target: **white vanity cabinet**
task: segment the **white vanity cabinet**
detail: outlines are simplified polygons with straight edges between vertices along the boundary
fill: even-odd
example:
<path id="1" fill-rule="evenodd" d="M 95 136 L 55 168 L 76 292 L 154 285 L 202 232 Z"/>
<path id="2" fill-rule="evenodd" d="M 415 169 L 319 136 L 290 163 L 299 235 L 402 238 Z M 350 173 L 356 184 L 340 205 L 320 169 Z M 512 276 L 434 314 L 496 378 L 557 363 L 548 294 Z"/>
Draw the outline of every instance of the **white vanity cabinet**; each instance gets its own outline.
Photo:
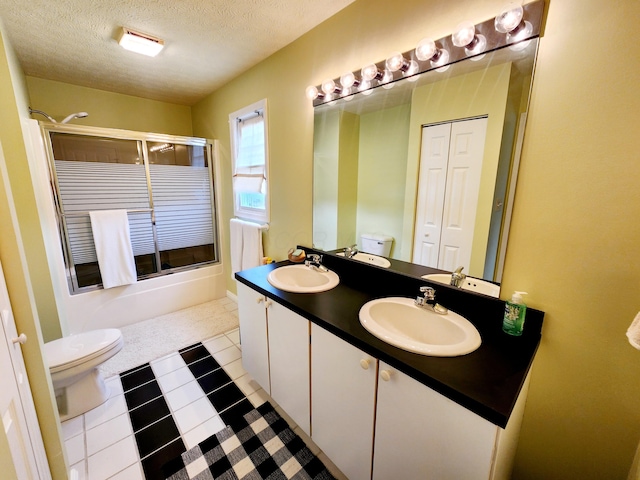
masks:
<path id="1" fill-rule="evenodd" d="M 499 427 L 385 363 L 372 357 L 320 327 L 312 323 L 311 369 L 312 395 L 312 439 L 350 480 L 370 479 L 385 480 L 396 478 L 447 480 L 509 479 L 519 431 L 527 387 L 523 389 L 506 430 Z"/>
<path id="2" fill-rule="evenodd" d="M 309 339 L 310 331 L 309 321 L 304 318 L 243 284 L 238 283 L 238 307 L 243 364 L 245 369 L 306 433 L 310 434 L 310 394 Z"/>
<path id="3" fill-rule="evenodd" d="M 238 299 L 243 365 L 248 372 L 314 441 L 350 480 L 386 480 L 394 478 L 452 480 L 479 479 L 500 480 L 509 478 L 517 444 L 528 384 L 526 379 L 506 429 L 501 428 L 387 364 L 369 355 L 333 334 L 244 285 L 238 283 Z"/>
<path id="4" fill-rule="evenodd" d="M 373 442 L 376 386 L 377 360 L 313 323 L 311 332 L 312 344 L 311 355 L 312 381 L 312 439 L 344 474 L 351 480 L 369 480 L 371 476 L 371 462 Z"/>
<path id="5" fill-rule="evenodd" d="M 403 478 L 470 480 L 491 478 L 494 447 L 499 431 L 498 427 L 385 363 L 380 361 L 375 436 L 373 478 L 380 480 L 393 478 L 401 471 Z"/>
<path id="6" fill-rule="evenodd" d="M 237 294 L 240 335 L 242 350 L 242 361 L 243 367 L 251 376 L 265 391 L 270 392 L 269 363 L 269 358 L 267 334 L 267 309 L 274 303 L 261 294 L 237 281 Z"/>

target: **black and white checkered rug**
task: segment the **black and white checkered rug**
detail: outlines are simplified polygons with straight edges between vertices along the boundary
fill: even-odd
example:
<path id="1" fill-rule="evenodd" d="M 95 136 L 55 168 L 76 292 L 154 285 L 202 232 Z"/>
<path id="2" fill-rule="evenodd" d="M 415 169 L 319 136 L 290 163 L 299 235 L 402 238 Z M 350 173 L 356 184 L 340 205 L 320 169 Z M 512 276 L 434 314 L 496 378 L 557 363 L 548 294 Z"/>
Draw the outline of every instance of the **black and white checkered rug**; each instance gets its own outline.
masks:
<path id="1" fill-rule="evenodd" d="M 227 427 L 166 464 L 162 467 L 165 478 L 169 480 L 260 480 L 301 479 L 335 480 L 320 460 L 308 449 L 303 440 L 292 431 L 286 422 L 274 409 L 270 403 L 267 402 L 244 415 L 244 421 Z"/>

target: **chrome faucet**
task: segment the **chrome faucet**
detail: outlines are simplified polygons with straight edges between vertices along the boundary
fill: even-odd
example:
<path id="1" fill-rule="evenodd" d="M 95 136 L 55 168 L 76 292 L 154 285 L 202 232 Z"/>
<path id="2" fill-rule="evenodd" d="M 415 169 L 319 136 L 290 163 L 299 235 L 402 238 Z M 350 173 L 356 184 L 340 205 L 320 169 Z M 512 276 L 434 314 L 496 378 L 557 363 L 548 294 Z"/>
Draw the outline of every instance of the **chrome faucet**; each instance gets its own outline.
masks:
<path id="1" fill-rule="evenodd" d="M 346 258 L 351 258 L 357 254 L 358 253 L 357 244 L 354 244 L 344 249 L 344 254 Z"/>
<path id="2" fill-rule="evenodd" d="M 450 285 L 460 288 L 462 287 L 462 282 L 466 279 L 467 275 L 462 273 L 462 271 L 464 267 L 460 266 L 452 273 L 451 278 Z"/>
<path id="3" fill-rule="evenodd" d="M 322 272 L 328 272 L 328 269 L 321 264 L 323 257 L 322 255 L 314 254 L 308 254 L 304 264 L 310 268 Z"/>
<path id="4" fill-rule="evenodd" d="M 448 309 L 437 303 L 435 299 L 435 290 L 433 287 L 425 286 L 420 287 L 420 292 L 423 293 L 423 296 L 417 296 L 415 300 L 415 304 L 420 307 L 431 308 L 435 312 L 439 314 L 444 314 L 448 313 Z"/>

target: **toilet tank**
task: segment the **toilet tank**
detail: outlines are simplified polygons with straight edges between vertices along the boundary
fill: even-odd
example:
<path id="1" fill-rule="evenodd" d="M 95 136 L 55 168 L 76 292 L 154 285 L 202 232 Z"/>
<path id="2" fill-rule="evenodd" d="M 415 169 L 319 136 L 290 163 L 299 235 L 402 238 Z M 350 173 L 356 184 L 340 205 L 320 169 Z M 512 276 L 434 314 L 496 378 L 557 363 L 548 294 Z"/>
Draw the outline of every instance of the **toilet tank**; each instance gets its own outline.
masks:
<path id="1" fill-rule="evenodd" d="M 361 251 L 372 254 L 387 257 L 389 256 L 393 240 L 393 237 L 384 235 L 372 234 L 362 234 L 361 237 L 362 246 Z"/>

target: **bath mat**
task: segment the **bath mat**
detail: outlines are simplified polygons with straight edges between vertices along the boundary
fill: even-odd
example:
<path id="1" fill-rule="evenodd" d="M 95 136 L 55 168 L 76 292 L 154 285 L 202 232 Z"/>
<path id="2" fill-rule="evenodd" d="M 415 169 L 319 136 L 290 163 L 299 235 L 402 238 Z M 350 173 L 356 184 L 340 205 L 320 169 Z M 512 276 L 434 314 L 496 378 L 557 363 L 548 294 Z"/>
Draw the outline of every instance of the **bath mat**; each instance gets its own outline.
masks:
<path id="1" fill-rule="evenodd" d="M 244 415 L 244 421 L 228 427 L 205 440 L 198 445 L 165 464 L 162 468 L 164 477 L 168 480 L 205 480 L 222 479 L 226 480 L 295 479 L 335 480 L 320 460 L 308 449 L 303 440 L 292 431 L 286 422 L 274 409 L 271 403 L 267 402 Z"/>
<path id="2" fill-rule="evenodd" d="M 120 328 L 124 339 L 124 347 L 120 352 L 99 367 L 105 378 L 115 375 L 166 355 L 197 342 L 208 339 L 238 327 L 237 303 L 230 299 L 223 298 L 184 309 Z"/>

